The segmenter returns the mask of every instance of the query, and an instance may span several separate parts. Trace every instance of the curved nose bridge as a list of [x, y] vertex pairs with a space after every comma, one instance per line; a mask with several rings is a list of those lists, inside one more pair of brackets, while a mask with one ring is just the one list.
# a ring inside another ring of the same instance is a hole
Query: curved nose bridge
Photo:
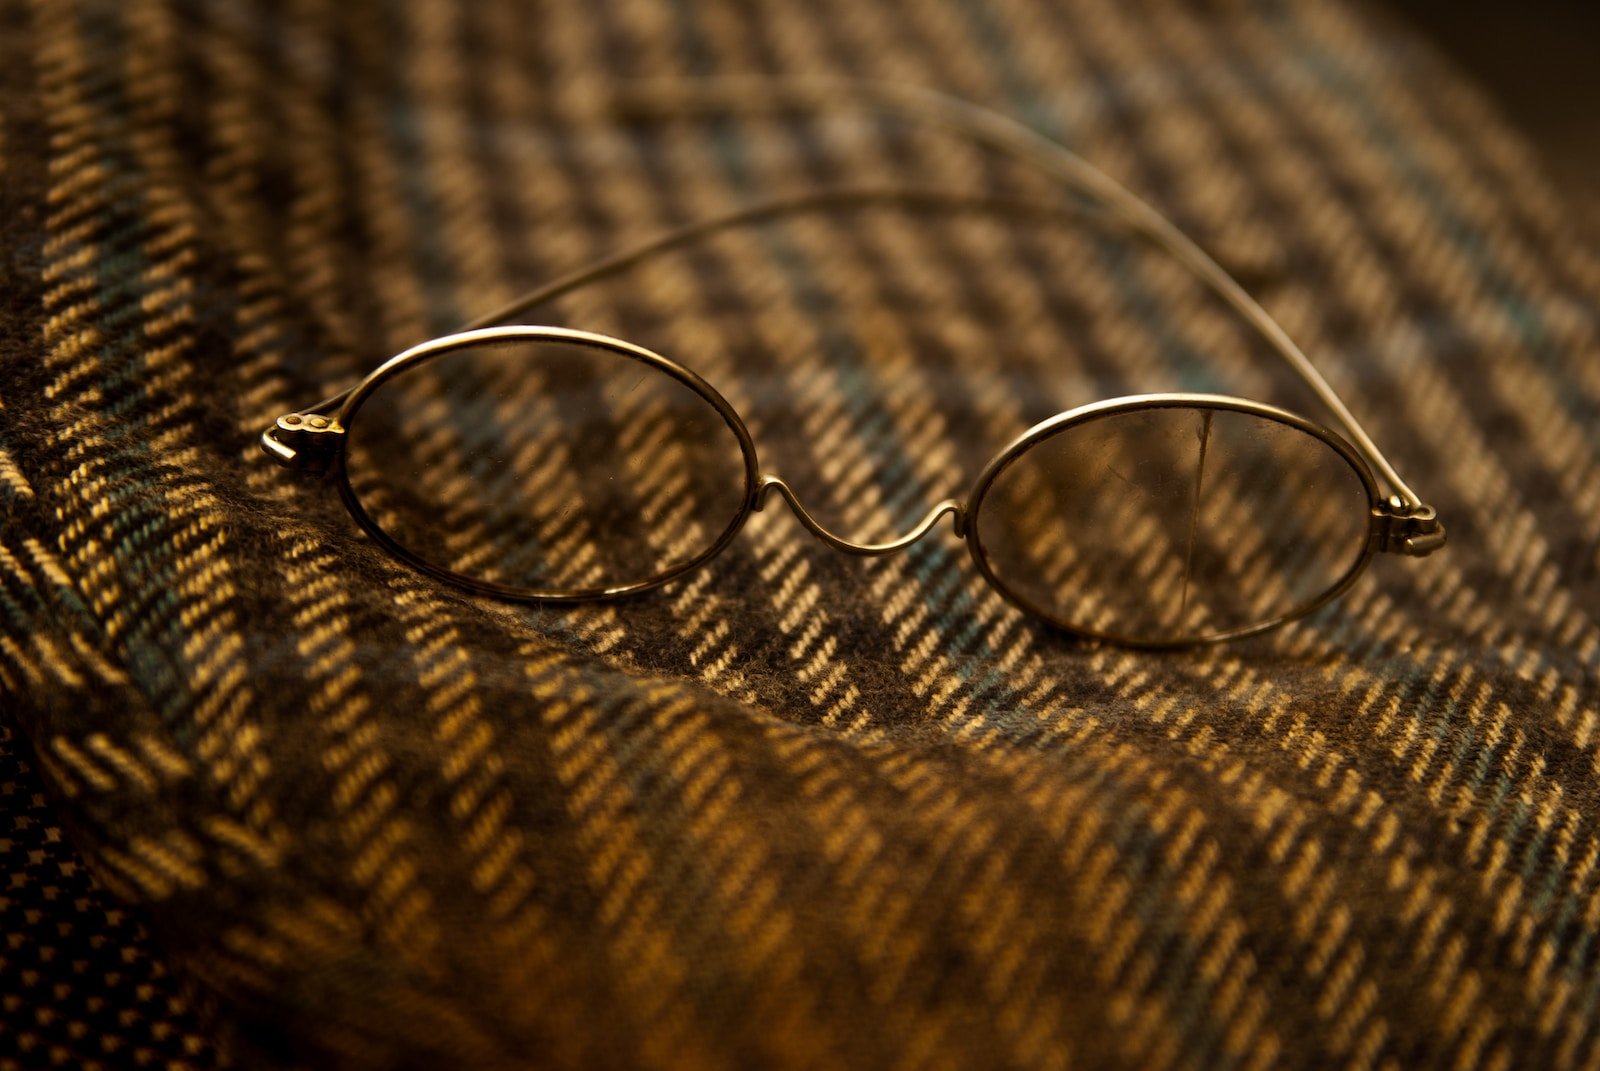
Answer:
[[765, 473], [760, 479], [753, 509], [760, 511], [764, 506], [769, 492], [775, 490], [786, 502], [800, 523], [814, 535], [835, 549], [848, 553], [871, 556], [887, 554], [906, 548], [929, 533], [946, 513], [952, 514], [954, 530], [958, 536], [964, 534], [965, 515], [963, 505], [954, 499], [947, 499], [937, 503], [913, 529], [899, 538], [884, 543], [859, 543], [839, 536], [829, 531], [805, 509], [792, 489], [780, 476]]

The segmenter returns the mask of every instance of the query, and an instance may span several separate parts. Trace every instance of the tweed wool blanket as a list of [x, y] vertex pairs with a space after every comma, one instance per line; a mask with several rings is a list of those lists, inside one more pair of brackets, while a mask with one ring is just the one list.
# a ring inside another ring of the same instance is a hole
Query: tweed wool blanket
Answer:
[[[9, 821], [0, 831], [0, 1062], [435, 1068], [1600, 1068], [1600, 263], [1493, 111], [1408, 33], [1358, 4], [1080, 0], [429, 2], [425, 0], [8, 0], [0, 6], [0, 693]], [[1382, 556], [1344, 599], [1269, 635], [1196, 650], [1142, 651], [1083, 641], [1038, 623], [995, 594], [948, 531], [878, 561], [838, 555], [773, 507], [707, 567], [653, 594], [596, 605], [505, 604], [412, 571], [359, 533], [328, 483], [271, 466], [256, 439], [272, 419], [349, 386], [379, 362], [578, 266], [673, 227], [762, 198], [843, 184], [1007, 194], [1071, 209], [1044, 222], [869, 206], [732, 231], [542, 309], [533, 321], [622, 335], [714, 378], [818, 519], [836, 531], [889, 539], [970, 481], [996, 447], [1051, 411], [1138, 390], [1226, 391], [1311, 412], [1315, 404], [1250, 331], [1182, 270], [1025, 166], [937, 129], [849, 105], [812, 114], [621, 115], [606, 102], [641, 79], [716, 75], [865, 77], [932, 87], [991, 107], [1080, 152], [1177, 222], [1270, 309], [1450, 526], [1451, 545], [1424, 561]]]

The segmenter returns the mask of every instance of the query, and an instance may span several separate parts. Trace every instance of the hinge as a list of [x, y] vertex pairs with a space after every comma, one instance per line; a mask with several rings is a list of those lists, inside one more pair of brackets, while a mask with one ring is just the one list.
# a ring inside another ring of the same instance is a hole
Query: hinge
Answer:
[[1446, 544], [1446, 532], [1433, 507], [1425, 505], [1410, 506], [1397, 497], [1392, 497], [1372, 511], [1379, 551], [1417, 557], [1427, 556]]
[[279, 417], [261, 436], [261, 444], [264, 451], [282, 466], [311, 473], [325, 473], [339, 453], [345, 429], [334, 418], [319, 414], [291, 413]]

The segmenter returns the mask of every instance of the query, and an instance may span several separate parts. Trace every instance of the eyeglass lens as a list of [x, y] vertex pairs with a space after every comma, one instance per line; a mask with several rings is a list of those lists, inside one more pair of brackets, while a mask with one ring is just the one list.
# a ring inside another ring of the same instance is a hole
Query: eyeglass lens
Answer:
[[411, 365], [380, 385], [347, 420], [346, 473], [352, 491], [371, 521], [410, 553], [440, 568], [483, 582], [553, 595], [592, 593], [651, 581], [706, 553], [743, 512], [746, 492], [744, 455], [740, 440], [708, 399], [658, 366], [610, 351], [557, 340], [481, 343]]
[[1243, 411], [1182, 406], [1122, 409], [1076, 422], [1025, 450], [993, 480], [971, 518], [983, 556], [997, 581], [1025, 604], [1068, 628], [1132, 642], [1169, 643], [1220, 636], [1293, 615], [1339, 585], [1363, 561], [1371, 513], [1367, 485], [1349, 460], [1323, 440], [1293, 426]]

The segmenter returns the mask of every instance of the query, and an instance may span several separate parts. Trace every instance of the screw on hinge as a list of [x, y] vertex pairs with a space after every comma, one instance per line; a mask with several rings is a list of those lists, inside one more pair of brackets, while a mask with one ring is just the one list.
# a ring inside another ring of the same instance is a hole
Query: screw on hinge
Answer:
[[261, 444], [264, 451], [281, 465], [301, 471], [316, 473], [326, 472], [339, 452], [344, 429], [334, 418], [319, 414], [291, 413], [279, 417], [262, 435]]
[[1379, 551], [1417, 557], [1427, 556], [1446, 544], [1446, 532], [1433, 507], [1425, 505], [1409, 506], [1399, 497], [1392, 497], [1374, 510], [1374, 519], [1378, 529]]

